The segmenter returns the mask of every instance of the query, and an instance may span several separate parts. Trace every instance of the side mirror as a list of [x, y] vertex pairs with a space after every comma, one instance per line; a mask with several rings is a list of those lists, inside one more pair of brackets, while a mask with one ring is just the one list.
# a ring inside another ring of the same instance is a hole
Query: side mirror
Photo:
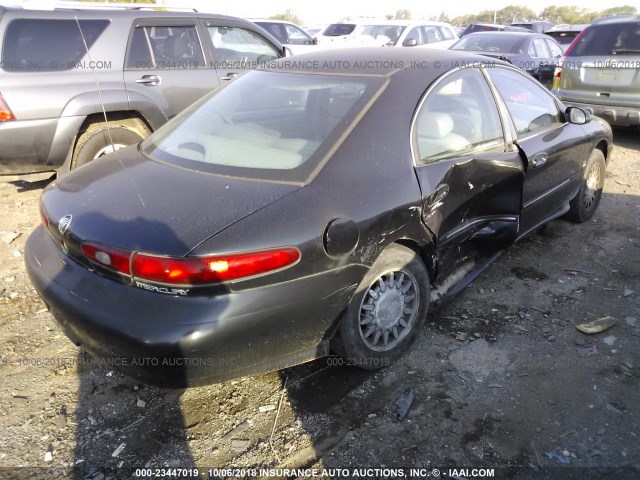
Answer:
[[568, 107], [565, 111], [565, 116], [569, 123], [580, 125], [586, 124], [591, 121], [591, 114], [587, 111], [581, 108], [577, 107]]
[[315, 45], [319, 44], [318, 43], [318, 38], [316, 37], [315, 36], [312, 40], [312, 44]]
[[418, 45], [417, 40], [418, 39], [413, 38], [409, 38], [411, 39], [407, 39], [403, 42], [403, 46], [406, 47], [411, 47], [416, 46]]
[[283, 46], [283, 50], [282, 48], [283, 53], [283, 57], [289, 57], [293, 55], [293, 53], [291, 49], [289, 47]]

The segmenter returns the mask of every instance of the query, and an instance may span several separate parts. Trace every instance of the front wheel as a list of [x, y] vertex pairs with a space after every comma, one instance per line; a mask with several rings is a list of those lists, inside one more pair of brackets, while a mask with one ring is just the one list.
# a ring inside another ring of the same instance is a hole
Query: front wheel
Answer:
[[375, 369], [383, 367], [400, 358], [417, 336], [425, 320], [429, 301], [429, 280], [426, 268], [417, 254], [409, 248], [394, 243], [383, 251], [365, 277], [348, 306], [346, 315], [341, 325], [339, 333], [342, 354], [348, 358], [350, 364], [366, 369]]
[[586, 166], [580, 188], [574, 199], [570, 203], [570, 209], [566, 216], [569, 220], [580, 223], [585, 222], [592, 218], [598, 207], [601, 198], [604, 185], [605, 170], [606, 166], [604, 155], [600, 150], [594, 149], [591, 154]]

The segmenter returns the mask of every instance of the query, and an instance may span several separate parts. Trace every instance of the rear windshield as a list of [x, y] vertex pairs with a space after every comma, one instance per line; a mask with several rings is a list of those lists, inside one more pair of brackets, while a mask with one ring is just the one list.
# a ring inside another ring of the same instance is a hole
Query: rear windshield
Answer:
[[571, 31], [563, 32], [557, 31], [559, 32], [546, 32], [545, 34], [553, 38], [562, 45], [569, 45], [575, 38], [580, 32], [578, 31]]
[[303, 184], [319, 166], [322, 160], [343, 134], [354, 122], [373, 96], [385, 83], [385, 78], [369, 76], [345, 76], [257, 71], [252, 71], [201, 100], [164, 126], [142, 143], [141, 151], [150, 158], [204, 172], [245, 178]]
[[589, 26], [570, 52], [568, 56], [588, 56], [626, 54], [640, 55], [640, 22], [628, 22], [623, 23], [615, 23]]
[[2, 68], [6, 71], [18, 71], [27, 72], [44, 71], [42, 72], [69, 70], [76, 68], [78, 64], [109, 24], [108, 20], [77, 20], [19, 19], [11, 22], [6, 30], [2, 53]]
[[465, 36], [450, 48], [453, 50], [480, 51], [486, 52], [507, 53], [525, 53], [518, 51], [518, 48], [522, 42], [522, 37], [518, 36], [513, 36], [506, 33], [488, 34], [482, 34], [478, 33]]
[[348, 35], [352, 33], [356, 26], [355, 24], [331, 24], [324, 30], [323, 35], [326, 36], [341, 36]]
[[503, 27], [488, 25], [470, 24], [463, 32], [465, 35], [471, 33], [475, 32], [488, 31], [497, 31], [503, 29]]

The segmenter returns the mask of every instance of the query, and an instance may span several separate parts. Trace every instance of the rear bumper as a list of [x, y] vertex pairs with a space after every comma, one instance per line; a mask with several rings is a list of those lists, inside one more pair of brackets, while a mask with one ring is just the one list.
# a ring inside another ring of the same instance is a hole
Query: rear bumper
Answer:
[[629, 126], [640, 125], [640, 107], [636, 108], [632, 107], [612, 106], [593, 104], [580, 103], [571, 101], [560, 100], [567, 106], [575, 106], [580, 107], [601, 118], [608, 122], [610, 125], [623, 126]]
[[96, 357], [109, 360], [109, 365], [143, 382], [164, 387], [186, 387], [219, 382], [242, 376], [279, 369], [307, 361], [327, 353], [328, 337], [364, 274], [366, 267], [352, 266], [339, 270], [276, 285], [218, 295], [177, 297], [143, 290], [107, 279], [88, 270], [67, 257], [56, 247], [43, 227], [38, 227], [28, 239], [25, 249], [25, 262], [31, 281], [68, 337]]
[[0, 123], [0, 176], [9, 175], [19, 175], [55, 171], [62, 167], [70, 151], [80, 127], [85, 117], [79, 116], [34, 120], [20, 120]]

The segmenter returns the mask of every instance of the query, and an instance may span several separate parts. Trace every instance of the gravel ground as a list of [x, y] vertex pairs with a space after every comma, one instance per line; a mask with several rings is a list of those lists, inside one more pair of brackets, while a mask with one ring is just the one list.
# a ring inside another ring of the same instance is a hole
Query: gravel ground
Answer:
[[[286, 370], [188, 390], [164, 390], [140, 384], [83, 355], [64, 336], [29, 283], [21, 257], [26, 237], [39, 222], [38, 198], [46, 182], [0, 182], [0, 478], [149, 478], [135, 468], [199, 469], [202, 477], [226, 477], [232, 472], [211, 469], [317, 469], [319, 476], [338, 478], [353, 469], [424, 468], [422, 477], [439, 467], [444, 477], [472, 477], [456, 469], [497, 468], [495, 478], [640, 478], [640, 395], [640, 137], [637, 130], [625, 129], [614, 131], [616, 147], [609, 165], [601, 207], [593, 220], [580, 226], [560, 219], [510, 248], [485, 273], [451, 303], [432, 313], [413, 349], [398, 364], [374, 373], [345, 367], [333, 357]], [[582, 334], [574, 325], [608, 316], [616, 320], [614, 327], [595, 335]], [[288, 477], [307, 477], [310, 472], [281, 472]], [[178, 475], [161, 478], [189, 478], [186, 472], [172, 471]], [[364, 471], [378, 477], [390, 472]]]

